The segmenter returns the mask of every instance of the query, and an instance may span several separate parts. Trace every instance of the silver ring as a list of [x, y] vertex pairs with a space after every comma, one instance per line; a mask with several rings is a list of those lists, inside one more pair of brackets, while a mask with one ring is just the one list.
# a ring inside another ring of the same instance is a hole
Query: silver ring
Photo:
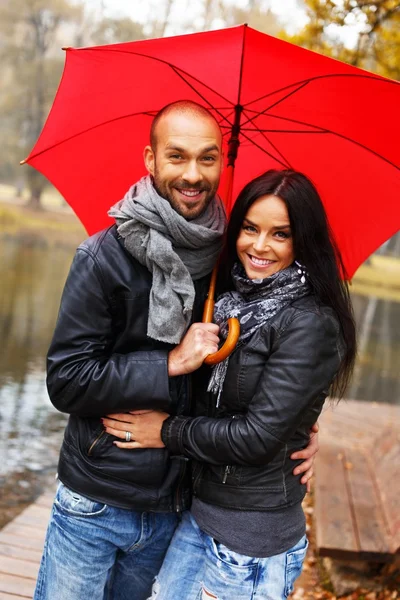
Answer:
[[125, 440], [126, 442], [130, 442], [131, 440], [131, 432], [127, 431], [125, 433]]

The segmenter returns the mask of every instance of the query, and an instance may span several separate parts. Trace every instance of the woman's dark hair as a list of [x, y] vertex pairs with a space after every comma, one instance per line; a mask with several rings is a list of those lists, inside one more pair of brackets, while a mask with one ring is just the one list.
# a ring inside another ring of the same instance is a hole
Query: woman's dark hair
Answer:
[[331, 387], [331, 396], [342, 397], [352, 375], [356, 353], [356, 338], [354, 317], [346, 277], [346, 272], [341, 255], [329, 225], [323, 204], [313, 183], [302, 173], [292, 170], [269, 170], [246, 185], [240, 193], [233, 207], [227, 230], [225, 251], [222, 255], [219, 286], [222, 291], [233, 288], [230, 274], [233, 264], [238, 261], [236, 242], [246, 215], [252, 204], [262, 196], [273, 195], [282, 199], [286, 205], [290, 221], [295, 259], [304, 266], [307, 272], [307, 278], [316, 297], [324, 304], [333, 308], [339, 320], [346, 348], [340, 367]]

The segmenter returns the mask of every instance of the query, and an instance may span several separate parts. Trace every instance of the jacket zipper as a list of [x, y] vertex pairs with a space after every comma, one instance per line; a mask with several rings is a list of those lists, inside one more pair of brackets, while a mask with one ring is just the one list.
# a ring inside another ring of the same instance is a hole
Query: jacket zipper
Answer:
[[232, 467], [228, 465], [227, 465], [225, 469], [224, 474], [222, 481], [223, 484], [225, 484], [230, 473], [231, 473]]
[[90, 446], [87, 452], [88, 455], [91, 455], [93, 450], [95, 446], [99, 441], [105, 433], [105, 430], [103, 430], [95, 439]]
[[[236, 469], [236, 467], [234, 466], [227, 465], [225, 469], [224, 474], [222, 481], [223, 484], [225, 484], [229, 475], [234, 473]], [[239, 417], [236, 415], [231, 415], [232, 420], [233, 419], [237, 419]]]

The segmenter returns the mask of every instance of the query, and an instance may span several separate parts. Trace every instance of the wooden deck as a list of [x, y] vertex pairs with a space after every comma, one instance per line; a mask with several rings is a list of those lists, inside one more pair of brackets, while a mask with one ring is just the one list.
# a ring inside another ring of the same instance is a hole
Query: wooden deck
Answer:
[[0, 600], [32, 599], [43, 548], [46, 529], [50, 514], [50, 510], [54, 495], [54, 491], [40, 496], [37, 500], [0, 531]]
[[320, 420], [321, 430], [320, 442], [322, 447], [316, 459], [315, 514], [316, 539], [320, 555], [345, 560], [370, 560], [382, 562], [392, 561], [400, 546], [400, 406], [356, 401], [343, 401], [336, 405], [327, 406]]

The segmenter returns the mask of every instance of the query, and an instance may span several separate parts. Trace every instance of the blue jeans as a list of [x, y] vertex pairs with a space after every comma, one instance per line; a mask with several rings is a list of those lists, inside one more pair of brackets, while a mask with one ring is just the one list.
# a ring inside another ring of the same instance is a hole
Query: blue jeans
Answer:
[[120, 509], [90, 500], [72, 491], [60, 482], [56, 495], [47, 534], [34, 597], [35, 600], [82, 600], [86, 598], [90, 600], [145, 600], [150, 594], [153, 581], [159, 570], [178, 521], [177, 515], [173, 513], [162, 513], [142, 512]]
[[184, 516], [173, 537], [162, 567], [153, 587], [152, 600], [282, 600], [286, 599], [293, 590], [294, 583], [301, 572], [308, 544], [306, 535], [291, 549], [281, 554], [266, 558], [255, 558], [239, 554], [230, 550], [225, 546], [201, 531], [193, 517], [187, 512]]

